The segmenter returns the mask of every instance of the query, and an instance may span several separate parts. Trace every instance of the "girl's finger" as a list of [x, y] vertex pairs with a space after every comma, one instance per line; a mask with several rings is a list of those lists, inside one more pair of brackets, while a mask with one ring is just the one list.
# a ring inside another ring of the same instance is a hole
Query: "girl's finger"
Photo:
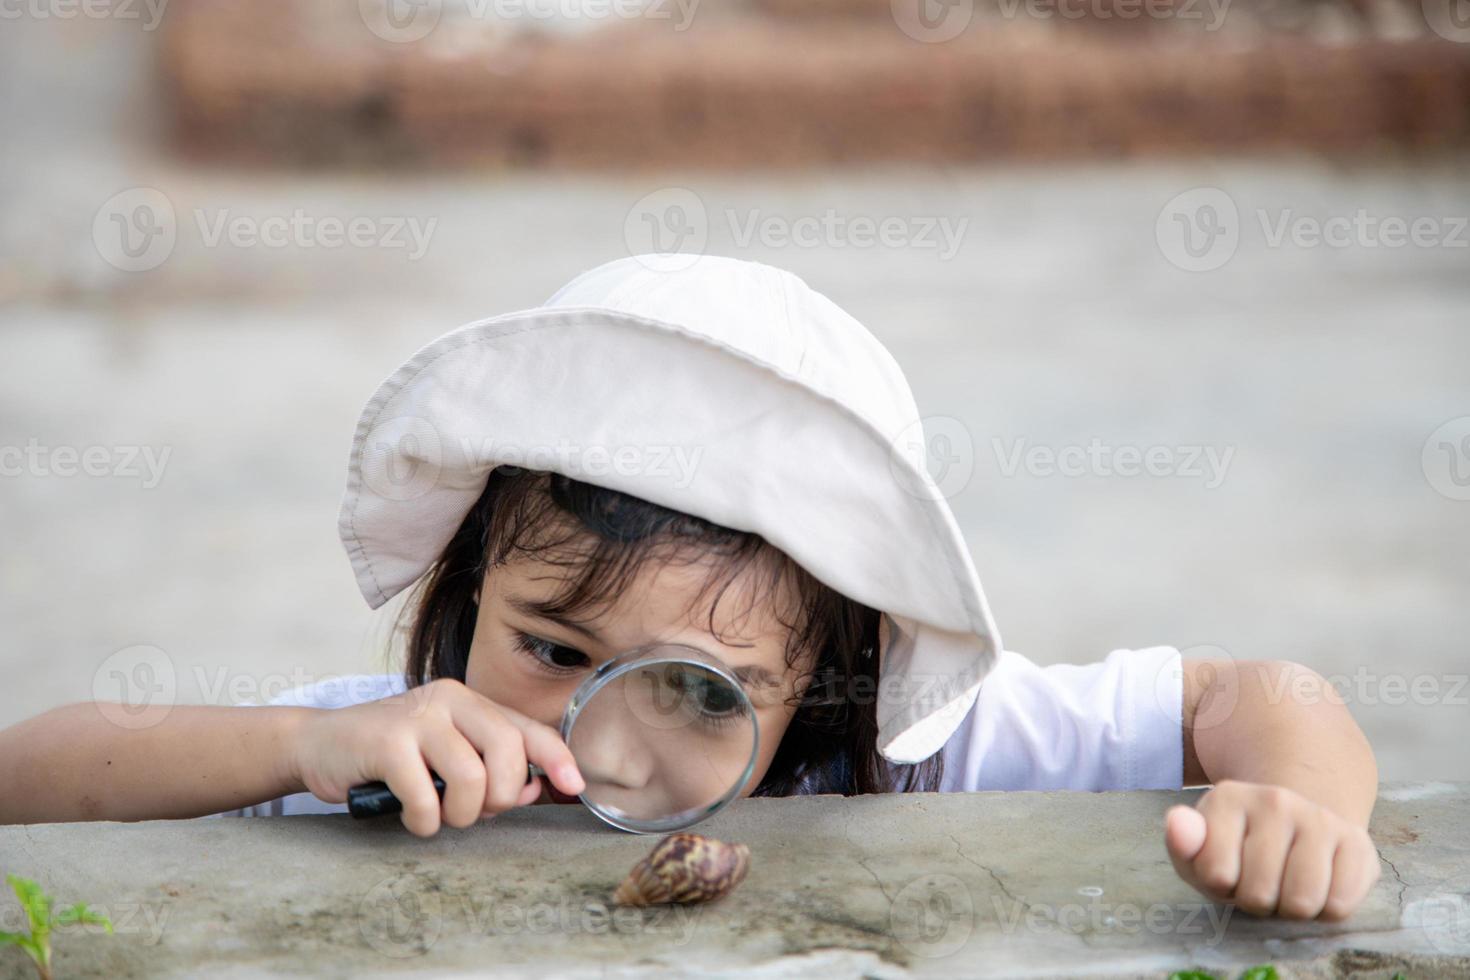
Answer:
[[1365, 837], [1362, 841], [1347, 839], [1340, 843], [1332, 863], [1332, 879], [1327, 899], [1321, 916], [1330, 921], [1340, 921], [1350, 916], [1366, 896], [1381, 874], [1378, 853]]
[[1312, 825], [1300, 829], [1292, 846], [1286, 863], [1278, 909], [1280, 916], [1295, 919], [1312, 919], [1321, 913], [1328, 897], [1331, 883], [1333, 862], [1337, 847], [1337, 837]]
[[427, 837], [436, 833], [440, 825], [441, 805], [426, 764], [416, 743], [406, 742], [402, 748], [392, 753], [387, 759], [379, 776], [402, 804], [401, 821], [406, 829], [418, 836]]
[[522, 731], [527, 758], [545, 770], [552, 784], [564, 793], [571, 795], [581, 794], [587, 786], [570, 750], [557, 732], [547, 726], [533, 723]]
[[445, 790], [441, 806], [444, 823], [457, 828], [469, 827], [479, 819], [486, 790], [487, 775], [484, 761], [471, 743], [453, 726], [445, 725], [433, 729], [422, 737], [421, 751], [428, 764], [445, 781]]
[[513, 725], [503, 720], [497, 720], [487, 745], [483, 748], [485, 765], [489, 778], [481, 803], [488, 812], [499, 813], [517, 806], [525, 788], [528, 767], [525, 749], [520, 731]]
[[557, 730], [508, 708], [496, 706], [507, 721], [518, 729], [522, 737], [524, 750], [527, 761], [535, 763], [545, 770], [553, 785], [564, 793], [576, 795], [585, 791], [585, 782], [576, 764], [574, 757]]
[[1173, 807], [1166, 813], [1165, 830], [1166, 849], [1178, 876], [1189, 885], [1202, 893], [1207, 892], [1195, 873], [1192, 862], [1202, 846], [1206, 836], [1206, 820], [1194, 807], [1179, 805]]
[[1199, 808], [1207, 819], [1206, 838], [1199, 852], [1190, 863], [1195, 879], [1206, 891], [1219, 898], [1229, 898], [1239, 881], [1241, 869], [1241, 851], [1246, 822], [1245, 810], [1235, 805], [1210, 805], [1211, 800], [1208, 795]]
[[1258, 816], [1249, 819], [1242, 847], [1242, 870], [1234, 895], [1235, 903], [1250, 914], [1261, 916], [1268, 915], [1275, 911], [1280, 898], [1283, 874], [1293, 838], [1293, 828], [1290, 822]]
[[517, 806], [526, 782], [527, 757], [523, 734], [511, 712], [473, 692], [467, 692], [474, 695], [453, 706], [451, 716], [453, 723], [480, 754], [487, 778], [477, 805], [484, 813], [495, 814]]
[[1189, 862], [1197, 855], [1205, 840], [1207, 827], [1204, 816], [1192, 807], [1176, 804], [1165, 813], [1165, 837], [1166, 847], [1171, 857], [1178, 861]]
[[534, 803], [540, 796], [542, 791], [543, 785], [540, 777], [533, 776], [526, 785], [517, 801], [517, 806], [525, 806]]

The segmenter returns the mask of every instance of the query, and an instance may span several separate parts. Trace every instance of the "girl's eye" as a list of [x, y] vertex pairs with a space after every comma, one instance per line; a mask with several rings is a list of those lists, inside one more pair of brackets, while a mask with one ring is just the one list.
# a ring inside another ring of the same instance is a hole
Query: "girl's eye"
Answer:
[[565, 673], [574, 671], [589, 665], [590, 661], [586, 655], [572, 648], [554, 643], [548, 640], [518, 631], [516, 635], [516, 647], [534, 659], [541, 668], [556, 673]]
[[696, 672], [678, 668], [669, 668], [662, 681], [672, 690], [678, 692], [695, 712], [700, 722], [711, 727], [720, 727], [735, 723], [748, 715], [748, 709], [736, 691], [725, 683], [701, 672]]

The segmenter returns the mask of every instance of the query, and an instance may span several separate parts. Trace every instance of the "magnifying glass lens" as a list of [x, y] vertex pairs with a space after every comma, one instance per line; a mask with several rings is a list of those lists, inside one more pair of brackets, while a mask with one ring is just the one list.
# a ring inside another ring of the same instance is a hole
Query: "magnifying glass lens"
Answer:
[[627, 829], [654, 831], [688, 825], [717, 809], [740, 791], [749, 776], [757, 738], [754, 712], [745, 693], [733, 679], [713, 668], [691, 660], [652, 660], [634, 665], [610, 680], [581, 706], [568, 743], [587, 784], [581, 798], [598, 814]]

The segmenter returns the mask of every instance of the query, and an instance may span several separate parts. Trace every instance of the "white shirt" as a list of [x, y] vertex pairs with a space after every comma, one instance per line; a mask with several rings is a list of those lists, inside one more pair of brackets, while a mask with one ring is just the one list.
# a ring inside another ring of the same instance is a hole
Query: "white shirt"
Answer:
[[[1179, 789], [1183, 783], [1182, 668], [1179, 651], [1169, 646], [1116, 651], [1099, 663], [1040, 667], [1019, 654], [1004, 651], [982, 684], [977, 700], [943, 749], [944, 770], [940, 791], [1019, 790], [1110, 790]], [[351, 675], [300, 687], [270, 702], [274, 705], [338, 708], [404, 693], [405, 683], [402, 675]], [[219, 816], [281, 815], [346, 812], [346, 804], [328, 804], [307, 793], [297, 793], [263, 804], [227, 812]]]

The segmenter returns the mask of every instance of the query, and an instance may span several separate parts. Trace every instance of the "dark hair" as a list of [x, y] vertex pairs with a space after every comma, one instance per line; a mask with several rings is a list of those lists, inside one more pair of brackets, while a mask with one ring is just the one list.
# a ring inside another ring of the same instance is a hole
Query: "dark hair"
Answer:
[[406, 679], [411, 687], [439, 678], [464, 679], [478, 610], [476, 596], [488, 568], [523, 555], [571, 569], [566, 584], [547, 611], [567, 617], [612, 602], [649, 561], [703, 563], [710, 572], [695, 601], [717, 586], [708, 628], [714, 634], [715, 611], [736, 577], [748, 570], [757, 575], [739, 622], [763, 598], [795, 595], [794, 609], [776, 609], [775, 619], [790, 632], [785, 655], [789, 667], [803, 666], [811, 679], [768, 770], [753, 795], [778, 796], [813, 793], [851, 794], [938, 789], [942, 763], [939, 754], [913, 766], [890, 763], [877, 752], [876, 702], [880, 613], [831, 589], [757, 534], [735, 530], [616, 491], [547, 472], [502, 465], [491, 472], [486, 487], [441, 555], [417, 585], [404, 611], [408, 629]]

